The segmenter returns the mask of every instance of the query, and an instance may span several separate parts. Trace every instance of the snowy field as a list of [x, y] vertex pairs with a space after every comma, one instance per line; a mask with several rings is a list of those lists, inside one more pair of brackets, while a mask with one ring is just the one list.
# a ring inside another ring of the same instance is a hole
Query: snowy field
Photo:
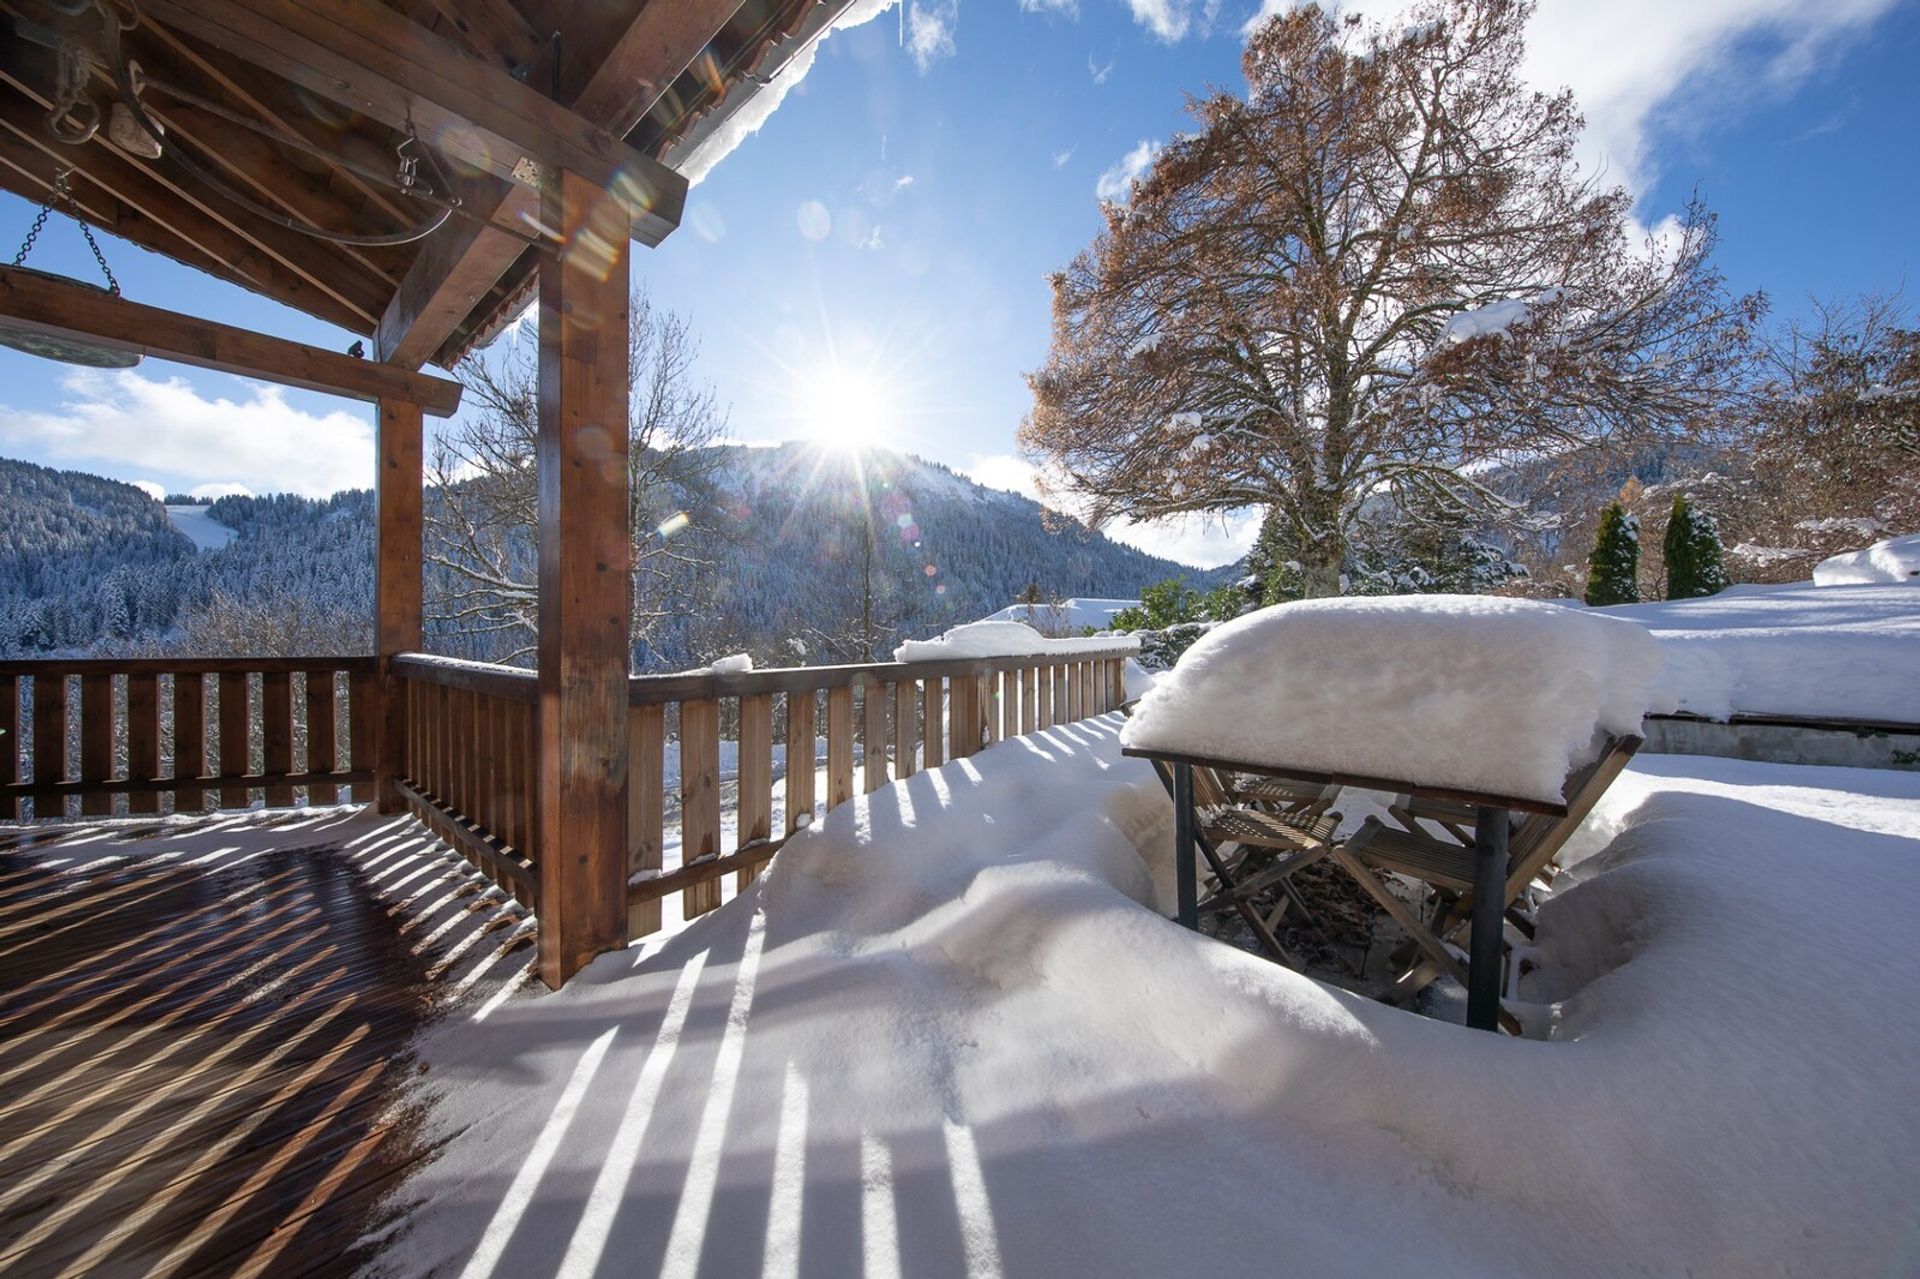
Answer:
[[1659, 640], [1666, 663], [1665, 685], [1680, 710], [1720, 720], [1735, 712], [1910, 723], [1920, 722], [1920, 585], [1889, 584], [1816, 586], [1804, 583], [1778, 586], [1738, 586], [1707, 598], [1613, 607], [1596, 611], [1641, 622]]
[[1920, 976], [1910, 917], [1920, 894], [1920, 776], [1661, 757], [1639, 759], [1582, 833], [1558, 895], [1543, 909], [1534, 974], [1521, 993], [1552, 1028], [1546, 1043], [1476, 1033], [1361, 1000], [1170, 924], [1169, 810], [1144, 765], [1118, 756], [1116, 716], [999, 745], [845, 805], [788, 844], [766, 879], [674, 937], [600, 959], [558, 995], [520, 995], [447, 1022], [422, 1045], [450, 1146], [405, 1187], [420, 1203], [387, 1258], [399, 1274], [913, 1275], [1428, 1274], [1884, 1275], [1910, 1273], [1920, 1241], [1920, 1077], [1910, 1002]]
[[238, 534], [236, 530], [212, 518], [209, 507], [198, 505], [168, 505], [164, 508], [172, 525], [190, 540], [197, 551], [219, 550], [230, 544]]

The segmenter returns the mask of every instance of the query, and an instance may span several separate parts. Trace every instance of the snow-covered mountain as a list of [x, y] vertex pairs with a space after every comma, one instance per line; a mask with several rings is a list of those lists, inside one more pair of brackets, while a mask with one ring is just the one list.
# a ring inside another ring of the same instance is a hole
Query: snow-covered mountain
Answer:
[[[987, 488], [938, 464], [876, 449], [858, 455], [789, 444], [778, 448], [720, 447], [706, 457], [708, 478], [682, 495], [692, 520], [684, 594], [707, 602], [661, 627], [649, 645], [653, 665], [669, 667], [707, 660], [717, 645], [772, 648], [792, 637], [825, 632], [845, 623], [865, 587], [868, 511], [873, 530], [872, 582], [902, 637], [922, 635], [1002, 609], [1032, 584], [1047, 596], [1137, 597], [1142, 587], [1178, 575], [1205, 587], [1216, 576], [1125, 547], [1047, 511], [1026, 497]], [[284, 495], [224, 500], [174, 513], [134, 487], [89, 475], [0, 461], [0, 655], [82, 651], [99, 643], [156, 640], [216, 594], [235, 601], [291, 597], [365, 617], [372, 610], [373, 516], [370, 493], [355, 491], [316, 501]]]

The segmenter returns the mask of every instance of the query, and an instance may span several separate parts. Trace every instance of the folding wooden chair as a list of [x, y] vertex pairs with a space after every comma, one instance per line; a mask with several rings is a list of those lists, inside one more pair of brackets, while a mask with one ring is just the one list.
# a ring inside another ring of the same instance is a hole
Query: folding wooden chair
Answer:
[[[1398, 828], [1370, 817], [1354, 835], [1330, 854], [1402, 928], [1423, 954], [1423, 960], [1398, 980], [1389, 998], [1397, 1002], [1407, 1000], [1443, 974], [1466, 983], [1466, 968], [1450, 942], [1471, 918], [1475, 855], [1469, 830], [1446, 802], [1405, 799], [1390, 808]], [[1568, 810], [1565, 816], [1528, 815], [1511, 833], [1502, 908], [1511, 920], [1516, 902], [1547, 868], [1643, 742], [1640, 737], [1608, 737], [1595, 760], [1569, 776], [1562, 793]], [[1369, 871], [1374, 867], [1424, 882], [1443, 894], [1430, 922], [1422, 920]], [[1440, 826], [1455, 838], [1443, 838], [1422, 827], [1422, 821]], [[1518, 1025], [1503, 1010], [1501, 1023], [1517, 1033]]]

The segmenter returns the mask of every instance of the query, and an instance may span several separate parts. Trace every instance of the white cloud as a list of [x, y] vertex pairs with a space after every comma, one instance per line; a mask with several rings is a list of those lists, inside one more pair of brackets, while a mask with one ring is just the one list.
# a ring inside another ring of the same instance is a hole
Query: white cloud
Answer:
[[[1612, 0], [1544, 0], [1530, 23], [1523, 74], [1534, 87], [1549, 91], [1571, 87], [1588, 123], [1578, 156], [1587, 172], [1602, 172], [1639, 193], [1658, 177], [1650, 146], [1655, 130], [1688, 131], [1797, 85], [1895, 4], [1896, 0]], [[1343, 8], [1383, 22], [1393, 21], [1405, 7], [1404, 0], [1350, 0]], [[1293, 0], [1264, 0], [1248, 28], [1292, 6]]]
[[904, 174], [894, 180], [892, 188], [896, 191], [904, 190], [914, 185], [916, 180], [913, 174]]
[[196, 499], [211, 501], [230, 496], [241, 497], [251, 497], [256, 494], [244, 484], [226, 482], [196, 484], [187, 495]]
[[[1194, 24], [1189, 0], [1127, 0], [1134, 19], [1164, 42], [1173, 43], [1185, 37]], [[1280, 0], [1263, 0], [1263, 5], [1276, 4]]]
[[941, 58], [953, 55], [956, 49], [955, 38], [960, 0], [910, 0], [907, 13], [906, 46], [917, 66], [923, 72]]
[[1110, 539], [1160, 557], [1195, 567], [1211, 568], [1235, 562], [1250, 550], [1258, 534], [1261, 517], [1257, 509], [1216, 515], [1174, 517], [1148, 522], [1114, 521], [1102, 530]]
[[167, 492], [164, 486], [152, 480], [139, 479], [131, 481], [131, 485], [145, 493], [155, 501], [164, 502]]
[[1077, 20], [1079, 13], [1078, 0], [1019, 0], [1019, 6], [1023, 12], [1039, 12], [1056, 14]]
[[1098, 65], [1090, 53], [1087, 60], [1089, 74], [1095, 86], [1105, 84], [1115, 66], [1115, 62], [1111, 60], [1104, 65]]
[[[1195, 567], [1209, 568], [1233, 562], [1248, 553], [1258, 532], [1261, 513], [1252, 510], [1210, 515], [1190, 515], [1151, 521], [1112, 520], [1100, 530], [1112, 540], [1160, 557]], [[1057, 491], [1043, 498], [1035, 466], [1019, 456], [1006, 454], [976, 456], [963, 473], [984, 486], [1020, 494], [1077, 518], [1085, 519], [1084, 508]]]
[[1051, 159], [1053, 167], [1062, 168], [1070, 161], [1075, 150], [1070, 147], [1053, 154]]
[[205, 398], [182, 378], [157, 379], [127, 369], [116, 373], [74, 371], [62, 382], [68, 397], [55, 410], [39, 412], [0, 407], [0, 443], [10, 451], [29, 449], [45, 460], [83, 468], [145, 471], [171, 477], [194, 490], [224, 486], [324, 496], [343, 489], [370, 487], [373, 481], [373, 410], [368, 408], [312, 414], [287, 403], [281, 388], [244, 382], [244, 399]]
[[1163, 148], [1159, 142], [1147, 139], [1140, 142], [1115, 164], [1101, 174], [1096, 185], [1096, 195], [1102, 201], [1123, 201], [1128, 197], [1132, 182], [1146, 172]]

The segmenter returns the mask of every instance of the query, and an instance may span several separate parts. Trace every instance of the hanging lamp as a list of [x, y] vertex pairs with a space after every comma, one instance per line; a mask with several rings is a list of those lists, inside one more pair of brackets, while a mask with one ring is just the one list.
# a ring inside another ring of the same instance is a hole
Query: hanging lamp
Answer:
[[[63, 169], [57, 177], [52, 193], [40, 209], [12, 263], [12, 268], [65, 285], [91, 289], [118, 297], [121, 290], [90, 227], [68, 188], [71, 169]], [[106, 287], [23, 266], [55, 207], [63, 204], [79, 228], [108, 283]], [[0, 345], [42, 357], [80, 366], [110, 369], [131, 368], [141, 363], [142, 354], [103, 346], [80, 339], [50, 335], [18, 327], [0, 317]]]

